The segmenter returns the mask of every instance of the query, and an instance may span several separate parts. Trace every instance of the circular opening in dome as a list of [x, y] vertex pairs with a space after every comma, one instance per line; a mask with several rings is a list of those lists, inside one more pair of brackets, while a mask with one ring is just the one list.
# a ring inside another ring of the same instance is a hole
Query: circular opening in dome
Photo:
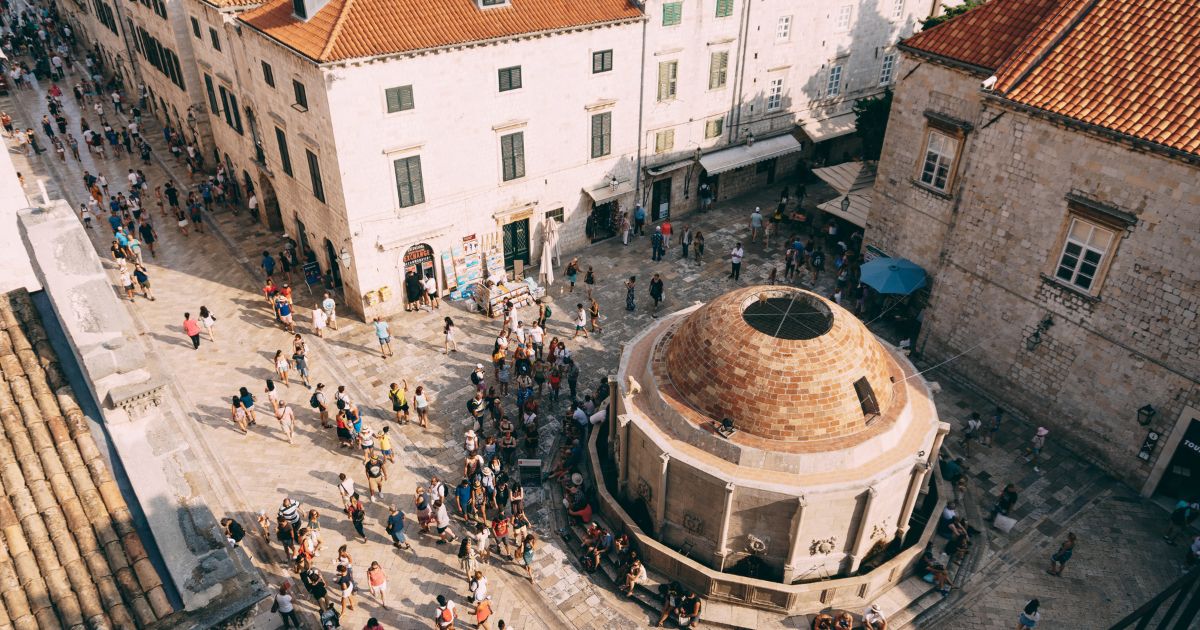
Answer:
[[833, 325], [833, 315], [825, 304], [802, 293], [792, 293], [753, 299], [744, 309], [743, 318], [755, 330], [779, 339], [794, 340], [808, 340], [816, 338], [828, 332]]

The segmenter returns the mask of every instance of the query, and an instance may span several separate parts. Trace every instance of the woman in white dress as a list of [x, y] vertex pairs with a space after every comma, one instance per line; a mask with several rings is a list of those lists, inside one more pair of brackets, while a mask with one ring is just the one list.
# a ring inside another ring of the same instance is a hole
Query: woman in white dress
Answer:
[[290, 387], [288, 379], [288, 374], [291, 366], [290, 361], [284, 354], [282, 350], [278, 350], [274, 358], [274, 365], [277, 373], [284, 384]]
[[327, 325], [327, 315], [319, 303], [314, 306], [311, 314], [312, 324], [315, 334], [319, 337], [323, 338], [325, 329]]
[[443, 330], [445, 338], [444, 345], [444, 353], [455, 352], [457, 351], [457, 343], [455, 338], [456, 332], [456, 327], [451, 317], [448, 316], [444, 318], [444, 330]]
[[200, 306], [199, 315], [200, 322], [209, 336], [211, 341], [215, 342], [214, 331], [216, 317], [208, 310], [206, 306]]

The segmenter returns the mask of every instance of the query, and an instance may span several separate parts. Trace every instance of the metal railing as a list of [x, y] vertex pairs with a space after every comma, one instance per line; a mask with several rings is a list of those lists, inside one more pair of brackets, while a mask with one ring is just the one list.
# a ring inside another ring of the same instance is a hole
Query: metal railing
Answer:
[[[1132, 613], [1111, 626], [1110, 630], [1123, 630], [1127, 628], [1142, 630], [1149, 628], [1151, 623], [1157, 622], [1155, 630], [1187, 630], [1200, 616], [1200, 566], [1191, 570]], [[1167, 609], [1160, 614], [1160, 610], [1164, 605], [1168, 605]]]

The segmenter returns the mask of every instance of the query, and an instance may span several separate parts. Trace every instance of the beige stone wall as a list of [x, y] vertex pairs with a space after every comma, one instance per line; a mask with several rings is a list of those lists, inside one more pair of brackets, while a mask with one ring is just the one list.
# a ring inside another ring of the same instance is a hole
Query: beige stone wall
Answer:
[[[979, 78], [924, 62], [897, 90], [866, 241], [894, 255], [909, 257], [934, 272], [931, 300], [918, 346], [931, 362], [954, 360], [948, 371], [930, 378], [964, 378], [1037, 423], [1051, 427], [1051, 440], [1062, 440], [1134, 485], [1142, 485], [1160, 451], [1148, 462], [1136, 458], [1147, 428], [1137, 425], [1137, 408], [1149, 403], [1160, 411], [1152, 427], [1168, 436], [1183, 405], [1200, 396], [1200, 333], [1195, 322], [1200, 303], [1200, 265], [1196, 265], [1196, 234], [1200, 232], [1200, 169], [1174, 158], [1143, 152], [978, 99]], [[1096, 300], [1049, 280], [1060, 252], [1060, 235], [1068, 217], [1066, 195], [1073, 192], [1136, 216], [1136, 223], [1123, 232]], [[909, 181], [918, 168], [925, 109], [942, 110], [976, 124], [968, 138], [956, 192], [949, 200], [933, 196]], [[1035, 351], [1026, 350], [1025, 341], [1047, 314], [1055, 321]], [[945, 259], [939, 267], [937, 253], [945, 247]], [[909, 59], [900, 76], [914, 65]]]

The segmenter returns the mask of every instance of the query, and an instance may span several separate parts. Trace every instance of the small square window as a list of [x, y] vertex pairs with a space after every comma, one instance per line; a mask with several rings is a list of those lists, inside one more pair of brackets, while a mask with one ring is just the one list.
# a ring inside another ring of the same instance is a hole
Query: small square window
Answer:
[[611, 50], [597, 51], [592, 54], [592, 70], [593, 74], [607, 72], [612, 70], [613, 58], [613, 51]]
[[298, 110], [303, 112], [308, 111], [308, 104], [305, 86], [299, 80], [293, 80], [294, 97], [295, 99], [293, 107]]
[[266, 84], [271, 87], [275, 87], [275, 82], [272, 65], [264, 61], [261, 64], [263, 79]]
[[1098, 279], [1101, 274], [1103, 262], [1108, 255], [1117, 235], [1113, 230], [1078, 217], [1072, 216], [1054, 275], [1058, 280], [1093, 294], [1098, 288]]
[[711, 119], [706, 122], [705, 135], [707, 139], [715, 138], [721, 136], [723, 132], [724, 117]]
[[669, 2], [663, 4], [662, 26], [673, 26], [681, 23], [683, 2]]
[[790, 35], [792, 22], [792, 16], [789, 15], [785, 16], [781, 16], [777, 22], [776, 39], [779, 41], [786, 41], [790, 39]]
[[520, 89], [522, 86], [521, 66], [512, 66], [514, 67], [501, 68], [498, 72], [499, 91], [502, 92]]
[[716, 0], [716, 8], [715, 17], [721, 18], [722, 17], [728, 17], [732, 15], [733, 11], [733, 0]]
[[671, 129], [656, 132], [655, 141], [655, 153], [663, 153], [672, 150], [674, 145], [674, 130]]
[[394, 113], [413, 109], [415, 107], [413, 89], [411, 85], [389, 88], [385, 90], [385, 96], [387, 113]]
[[193, 34], [198, 39], [202, 39], [201, 29], [200, 25], [196, 17], [190, 17], [190, 22]]

